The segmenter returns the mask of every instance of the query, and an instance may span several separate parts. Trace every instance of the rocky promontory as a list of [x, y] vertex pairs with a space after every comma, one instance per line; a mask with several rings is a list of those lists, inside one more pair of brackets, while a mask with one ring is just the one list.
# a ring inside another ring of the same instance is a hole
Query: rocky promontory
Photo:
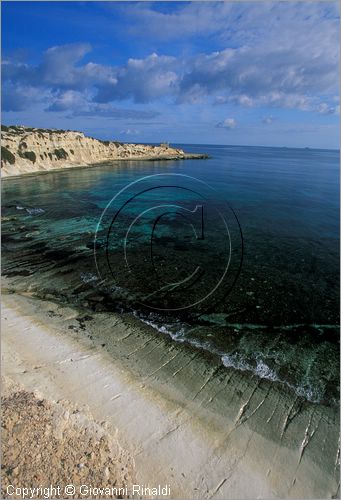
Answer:
[[200, 158], [207, 158], [206, 154], [187, 154], [182, 149], [172, 148], [168, 144], [152, 145], [123, 143], [115, 141], [104, 141], [89, 137], [81, 132], [65, 130], [34, 128], [22, 126], [7, 126], [1, 125], [2, 140], [1, 153], [1, 171], [2, 177], [17, 175], [39, 171], [45, 171], [62, 168], [90, 165], [116, 160], [174, 160]]

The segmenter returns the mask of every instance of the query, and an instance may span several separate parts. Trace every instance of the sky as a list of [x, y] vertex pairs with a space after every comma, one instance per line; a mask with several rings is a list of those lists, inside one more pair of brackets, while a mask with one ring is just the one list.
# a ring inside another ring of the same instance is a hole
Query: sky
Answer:
[[172, 143], [306, 147], [339, 149], [339, 4], [333, 1], [318, 2], [262, 1], [240, 2], [18, 2], [2, 1], [2, 123], [79, 130], [93, 137], [131, 142], [153, 142], [168, 141]]

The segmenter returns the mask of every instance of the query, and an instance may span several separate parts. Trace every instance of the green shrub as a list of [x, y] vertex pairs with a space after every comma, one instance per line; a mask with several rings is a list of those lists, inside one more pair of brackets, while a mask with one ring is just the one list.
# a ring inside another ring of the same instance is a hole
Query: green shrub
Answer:
[[22, 132], [23, 130], [23, 128], [15, 125], [11, 125], [7, 127], [9, 128], [8, 129], [12, 131], [18, 132]]
[[49, 151], [48, 155], [51, 160], [52, 160], [53, 156], [52, 158], [52, 153], [50, 152]]
[[9, 129], [9, 127], [4, 125], [1, 125], [1, 131], [8, 131]]
[[75, 155], [74, 154], [74, 150], [72, 149], [70, 149], [71, 154]]
[[19, 150], [19, 155], [23, 158], [25, 158], [29, 160], [34, 163], [36, 162], [36, 155], [33, 151], [29, 151], [21, 152]]
[[13, 165], [15, 162], [15, 157], [7, 148], [2, 146], [1, 149], [1, 156], [2, 160], [9, 163]]
[[63, 149], [64, 148], [54, 149], [54, 153], [58, 159], [67, 159], [68, 157], [68, 153]]

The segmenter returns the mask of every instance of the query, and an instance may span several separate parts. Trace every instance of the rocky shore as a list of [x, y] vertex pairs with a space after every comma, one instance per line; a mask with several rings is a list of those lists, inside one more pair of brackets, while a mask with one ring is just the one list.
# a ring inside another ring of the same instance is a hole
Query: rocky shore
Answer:
[[[29, 293], [19, 294], [9, 285], [3, 290], [2, 341], [3, 375], [29, 393], [36, 390], [48, 411], [54, 401], [65, 400], [69, 406], [86, 407], [89, 421], [105, 422], [106, 428], [117, 429], [120, 444], [125, 451], [124, 471], [133, 458], [137, 484], [170, 485], [170, 498], [339, 498], [338, 412], [331, 408], [306, 402], [284, 387], [242, 372], [217, 366], [213, 358], [186, 345], [175, 344], [149, 327], [141, 325], [133, 316], [103, 313], [89, 314], [66, 305], [61, 305], [49, 300], [39, 300]], [[111, 484], [118, 480], [127, 485], [133, 476], [118, 477], [114, 469], [106, 480]], [[13, 473], [16, 463], [12, 456], [6, 482], [13, 481]], [[62, 438], [66, 440], [71, 429], [66, 426]], [[39, 458], [34, 450], [32, 454], [39, 470]], [[80, 457], [77, 463], [88, 463]]]
[[152, 145], [123, 143], [115, 141], [103, 141], [88, 137], [81, 132], [64, 130], [32, 128], [21, 126], [1, 126], [2, 137], [1, 156], [1, 171], [2, 177], [25, 174], [40, 171], [45, 171], [63, 168], [90, 165], [117, 160], [174, 160], [207, 158], [206, 154], [192, 154], [186, 153], [181, 149], [172, 148], [168, 144]]

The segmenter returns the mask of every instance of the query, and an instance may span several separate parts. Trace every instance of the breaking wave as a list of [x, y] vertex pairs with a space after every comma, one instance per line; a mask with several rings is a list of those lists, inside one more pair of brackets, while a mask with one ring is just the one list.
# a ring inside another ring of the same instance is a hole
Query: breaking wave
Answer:
[[323, 398], [323, 392], [317, 388], [313, 387], [311, 383], [293, 384], [279, 376], [274, 369], [268, 365], [260, 353], [255, 353], [253, 359], [248, 359], [240, 353], [232, 352], [234, 353], [223, 352], [216, 348], [209, 339], [204, 341], [188, 336], [187, 333], [190, 329], [190, 325], [181, 322], [160, 324], [157, 320], [144, 317], [136, 311], [133, 312], [135, 316], [144, 323], [150, 326], [159, 332], [168, 335], [175, 341], [181, 343], [185, 342], [199, 349], [204, 350], [216, 355], [220, 358], [222, 365], [227, 368], [248, 372], [262, 379], [266, 379], [272, 382], [276, 382], [285, 385], [295, 392], [298, 396], [302, 397], [313, 403], [320, 403]]

